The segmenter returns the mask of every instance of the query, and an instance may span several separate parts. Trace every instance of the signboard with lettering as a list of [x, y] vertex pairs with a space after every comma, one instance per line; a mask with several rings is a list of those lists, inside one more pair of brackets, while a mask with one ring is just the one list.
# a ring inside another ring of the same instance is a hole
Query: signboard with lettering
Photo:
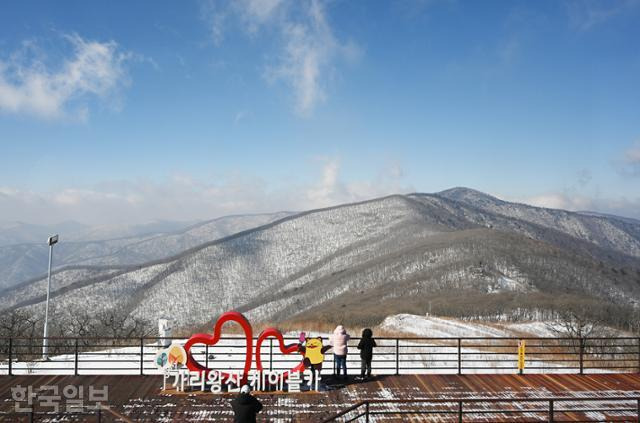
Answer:
[[[252, 328], [248, 320], [239, 312], [230, 311], [222, 314], [215, 324], [212, 334], [198, 333], [190, 337], [183, 347], [177, 344], [172, 344], [167, 348], [159, 351], [156, 357], [156, 365], [164, 370], [163, 388], [167, 388], [167, 382], [173, 378], [172, 386], [179, 391], [196, 387], [203, 391], [208, 390], [212, 392], [238, 392], [242, 385], [249, 384], [253, 390], [279, 390], [291, 392], [300, 392], [302, 384], [307, 381], [310, 389], [319, 390], [321, 363], [323, 355], [330, 346], [323, 346], [321, 337], [307, 338], [305, 334], [301, 334], [300, 342], [286, 345], [282, 334], [278, 329], [270, 327], [262, 331], [256, 341], [254, 355], [253, 335]], [[222, 326], [228, 322], [237, 323], [243, 331], [245, 346], [243, 368], [239, 370], [214, 370], [196, 360], [191, 349], [196, 345], [215, 346], [221, 339]], [[289, 370], [266, 370], [263, 365], [261, 351], [263, 343], [274, 338], [281, 354], [300, 354], [300, 361]]]

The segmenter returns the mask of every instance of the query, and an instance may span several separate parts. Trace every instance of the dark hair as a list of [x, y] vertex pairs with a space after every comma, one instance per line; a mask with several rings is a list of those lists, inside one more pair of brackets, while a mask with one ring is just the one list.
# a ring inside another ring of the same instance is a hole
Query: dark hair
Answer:
[[365, 338], [371, 338], [373, 334], [371, 329], [367, 328], [362, 331], [362, 337]]

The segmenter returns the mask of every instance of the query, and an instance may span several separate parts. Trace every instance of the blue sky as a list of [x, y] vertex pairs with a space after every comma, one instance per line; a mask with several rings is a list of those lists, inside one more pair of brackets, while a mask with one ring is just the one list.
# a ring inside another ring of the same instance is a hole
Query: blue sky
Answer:
[[640, 218], [640, 0], [576, 1], [331, 1], [241, 0], [233, 2], [4, 2], [0, 8], [0, 220], [39, 223], [76, 220], [87, 223], [145, 222], [156, 219], [193, 220], [235, 213], [309, 209], [394, 193], [433, 192], [456, 186], [471, 187], [503, 198], [549, 207], [610, 212]]

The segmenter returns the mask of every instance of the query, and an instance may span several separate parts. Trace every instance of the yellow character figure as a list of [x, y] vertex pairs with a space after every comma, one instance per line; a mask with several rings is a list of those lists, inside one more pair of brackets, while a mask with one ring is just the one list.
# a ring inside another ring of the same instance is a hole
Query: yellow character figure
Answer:
[[324, 360], [324, 356], [323, 343], [322, 338], [312, 338], [306, 340], [305, 350], [305, 359], [309, 361], [309, 363], [313, 365], [317, 365], [322, 364]]
[[315, 386], [316, 372], [319, 374], [322, 369], [322, 365], [324, 360], [324, 353], [333, 347], [331, 346], [323, 346], [323, 342], [322, 337], [307, 338], [303, 332], [299, 339], [306, 341], [304, 346], [301, 341], [298, 345], [298, 351], [304, 354], [304, 358], [303, 362], [306, 369], [311, 369], [313, 373], [313, 383]]

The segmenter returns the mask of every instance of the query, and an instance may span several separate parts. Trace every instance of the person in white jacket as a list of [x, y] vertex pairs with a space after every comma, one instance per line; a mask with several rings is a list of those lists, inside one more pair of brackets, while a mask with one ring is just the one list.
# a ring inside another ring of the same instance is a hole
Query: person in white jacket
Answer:
[[347, 343], [350, 338], [350, 336], [342, 325], [338, 325], [331, 336], [330, 340], [333, 347], [333, 351], [335, 360], [336, 373], [337, 377], [340, 377], [341, 369], [343, 369], [344, 373], [344, 378], [347, 378], [346, 355], [347, 357], [348, 349]]

